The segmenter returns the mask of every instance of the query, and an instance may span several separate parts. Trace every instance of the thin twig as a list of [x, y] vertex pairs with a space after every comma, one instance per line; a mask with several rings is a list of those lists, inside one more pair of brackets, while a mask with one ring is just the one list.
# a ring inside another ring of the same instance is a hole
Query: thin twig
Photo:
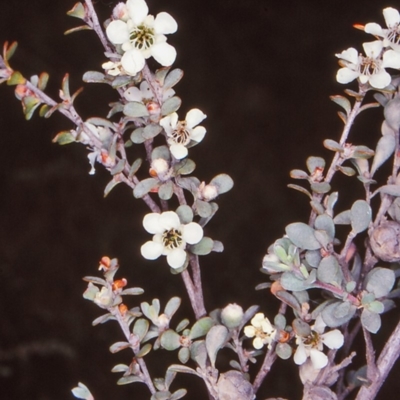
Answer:
[[267, 375], [270, 371], [273, 364], [277, 358], [277, 355], [275, 351], [276, 346], [276, 342], [274, 341], [271, 345], [267, 352], [262, 365], [253, 383], [254, 394], [255, 393], [256, 393]]
[[379, 373], [379, 378], [373, 380], [369, 386], [362, 386], [355, 400], [371, 400], [375, 398], [377, 394], [387, 377], [394, 364], [400, 355], [400, 321], [399, 321], [380, 354], [376, 364], [377, 369]]

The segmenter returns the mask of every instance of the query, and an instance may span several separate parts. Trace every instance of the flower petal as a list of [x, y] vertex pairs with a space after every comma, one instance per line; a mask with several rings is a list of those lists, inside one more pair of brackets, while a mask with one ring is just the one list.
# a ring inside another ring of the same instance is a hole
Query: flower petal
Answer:
[[190, 134], [190, 139], [191, 139], [199, 143], [200, 142], [202, 141], [206, 133], [206, 129], [202, 126], [196, 126]]
[[140, 89], [136, 87], [129, 87], [124, 93], [124, 95], [125, 99], [129, 101], [142, 102], [143, 98], [142, 93]]
[[244, 333], [246, 337], [251, 338], [255, 336], [256, 330], [253, 326], [249, 325], [244, 328]]
[[299, 344], [295, 352], [293, 359], [296, 364], [299, 365], [303, 364], [306, 360], [307, 358], [307, 354], [304, 345], [300, 344]]
[[400, 16], [399, 11], [393, 8], [389, 7], [383, 10], [383, 14], [387, 27], [390, 28], [394, 27], [398, 24], [400, 23]]
[[336, 76], [336, 80], [340, 83], [345, 84], [350, 82], [359, 77], [359, 72], [346, 67], [339, 69]]
[[383, 58], [382, 67], [385, 68], [396, 68], [396, 69], [400, 68], [400, 54], [397, 52], [393, 50], [388, 50], [383, 54]]
[[374, 35], [383, 37], [384, 33], [380, 25], [376, 23], [367, 23], [364, 28], [364, 32]]
[[378, 89], [382, 89], [389, 85], [391, 81], [391, 77], [389, 73], [388, 73], [383, 69], [377, 73], [375, 73], [369, 77], [369, 82], [371, 86]]
[[197, 125], [207, 117], [207, 115], [205, 114], [200, 110], [196, 108], [192, 109], [186, 114], [186, 120], [188, 128], [192, 128]]
[[258, 337], [256, 337], [253, 341], [253, 347], [258, 350], [259, 349], [260, 349], [264, 346], [264, 342], [262, 338]]
[[188, 155], [188, 151], [186, 147], [184, 145], [180, 144], [174, 144], [170, 146], [170, 150], [173, 156], [178, 160], [183, 158], [187, 156]]
[[141, 51], [140, 51], [136, 49], [130, 49], [124, 53], [121, 59], [121, 62], [122, 66], [127, 73], [131, 75], [135, 75], [143, 69], [145, 64], [145, 59]]
[[140, 86], [140, 90], [144, 99], [152, 99], [153, 97], [153, 93], [148, 83], [145, 80], [141, 82]]
[[163, 43], [157, 43], [153, 45], [150, 49], [151, 54], [155, 60], [163, 66], [171, 66], [174, 62], [176, 58], [176, 51], [174, 47], [165, 42], [161, 42]]
[[161, 213], [159, 221], [160, 226], [165, 230], [175, 229], [179, 228], [181, 224], [178, 216], [175, 212], [171, 211], [167, 211], [162, 213]]
[[184, 264], [187, 256], [186, 252], [182, 249], [176, 248], [178, 249], [173, 249], [167, 256], [167, 261], [170, 266], [171, 267], [175, 269], [182, 267]]
[[176, 32], [178, 27], [177, 23], [173, 17], [169, 14], [165, 12], [160, 12], [156, 17], [154, 23], [154, 29], [156, 34], [169, 34], [174, 33]]
[[129, 40], [129, 31], [126, 23], [120, 20], [116, 20], [111, 22], [110, 23], [106, 29], [106, 33], [110, 41], [114, 44], [121, 44]]
[[162, 226], [160, 226], [159, 220], [161, 214], [157, 213], [149, 213], [144, 216], [143, 221], [143, 225], [145, 229], [148, 233], [155, 234], [159, 233], [159, 234], [164, 232], [164, 230]]
[[379, 40], [378, 40], [371, 42], [367, 42], [363, 43], [363, 47], [366, 55], [369, 57], [376, 59], [380, 54], [383, 48], [383, 43]]
[[143, 0], [128, 0], [126, 4], [127, 6], [129, 15], [133, 22], [136, 26], [141, 24], [144, 20], [148, 14], [149, 9], [145, 1]]
[[163, 245], [159, 243], [155, 243], [154, 241], [149, 241], [147, 242], [141, 246], [141, 253], [144, 258], [149, 260], [153, 260], [158, 258], [162, 253], [164, 247]]
[[264, 313], [256, 313], [254, 317], [251, 319], [251, 323], [254, 327], [259, 328], [261, 328], [262, 324], [262, 322], [265, 318]]
[[341, 348], [344, 342], [344, 338], [342, 333], [337, 329], [328, 332], [322, 335], [321, 336], [322, 341], [328, 348], [333, 349], [337, 349]]
[[182, 236], [186, 243], [193, 244], [199, 243], [203, 236], [203, 231], [202, 227], [198, 224], [194, 222], [191, 222], [191, 223], [184, 225], [182, 231]]
[[316, 349], [310, 349], [310, 358], [312, 362], [313, 367], [316, 369], [320, 369], [324, 368], [327, 364], [328, 363], [328, 359], [326, 355], [322, 352]]
[[354, 48], [349, 48], [347, 49], [342, 51], [342, 53], [338, 54], [336, 54], [336, 57], [350, 62], [354, 64], [358, 64], [358, 51]]

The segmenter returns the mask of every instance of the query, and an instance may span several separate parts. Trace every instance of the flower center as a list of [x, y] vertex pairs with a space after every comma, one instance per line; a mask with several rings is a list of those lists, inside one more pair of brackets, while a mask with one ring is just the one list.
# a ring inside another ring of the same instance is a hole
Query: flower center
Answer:
[[172, 250], [178, 248], [182, 245], [183, 241], [182, 237], [181, 232], [173, 228], [173, 229], [164, 232], [162, 236], [162, 241], [165, 247]]
[[320, 337], [318, 333], [314, 331], [312, 331], [310, 335], [306, 338], [305, 338], [303, 343], [306, 345], [309, 345], [313, 347], [318, 347], [318, 345], [320, 341]]
[[362, 75], [370, 76], [371, 75], [375, 73], [380, 72], [379, 71], [381, 67], [381, 61], [377, 59], [369, 57], [363, 57], [363, 58], [362, 62], [360, 66], [360, 71]]
[[399, 44], [400, 40], [400, 28], [397, 24], [397, 26], [390, 29], [388, 35], [387, 34], [387, 39], [391, 42], [395, 44]]
[[176, 128], [171, 135], [173, 139], [177, 144], [181, 144], [185, 145], [189, 143], [190, 141], [190, 133], [188, 130], [186, 121], [179, 121]]
[[154, 43], [154, 30], [151, 28], [147, 27], [144, 25], [139, 25], [141, 26], [134, 27], [130, 34], [130, 39], [134, 47], [140, 50], [145, 50], [151, 47]]

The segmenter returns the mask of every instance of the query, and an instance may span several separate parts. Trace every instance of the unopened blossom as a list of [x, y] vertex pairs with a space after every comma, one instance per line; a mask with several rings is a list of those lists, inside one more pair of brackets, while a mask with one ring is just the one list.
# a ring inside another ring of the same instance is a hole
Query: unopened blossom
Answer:
[[146, 231], [154, 235], [151, 241], [146, 242], [141, 248], [141, 253], [144, 258], [151, 260], [157, 259], [160, 255], [166, 255], [168, 264], [173, 268], [177, 269], [183, 266], [186, 260], [187, 254], [185, 249], [187, 244], [196, 244], [203, 238], [203, 229], [199, 224], [192, 222], [185, 224], [181, 223], [178, 215], [172, 211], [168, 211], [161, 213], [151, 213], [144, 216], [143, 225]]
[[211, 184], [205, 184], [205, 182], [203, 182], [199, 185], [198, 190], [198, 198], [205, 201], [210, 201], [216, 198], [219, 194], [218, 189], [215, 185]]
[[375, 23], [367, 23], [364, 27], [364, 31], [378, 37], [382, 38], [384, 47], [390, 47], [397, 51], [400, 51], [400, 16], [399, 11], [393, 8], [389, 7], [383, 10], [383, 13], [387, 28], [387, 29], [382, 28], [379, 24]]
[[197, 125], [207, 117], [201, 110], [195, 108], [190, 110], [186, 115], [185, 120], [181, 121], [178, 120], [178, 114], [175, 112], [161, 119], [159, 123], [164, 129], [167, 135], [167, 141], [170, 147], [170, 150], [173, 156], [177, 159], [181, 159], [187, 156], [188, 152], [187, 147], [192, 141], [197, 143], [201, 142], [205, 135], [206, 129], [202, 126]]
[[157, 158], [152, 161], [150, 171], [150, 175], [153, 177], [158, 177], [161, 181], [165, 181], [169, 179], [170, 178], [172, 174], [172, 170], [170, 168], [169, 164], [165, 159], [161, 158]]
[[318, 370], [324, 368], [328, 362], [328, 357], [323, 352], [323, 345], [327, 346], [330, 349], [339, 349], [344, 344], [344, 338], [340, 330], [336, 329], [323, 333], [326, 326], [321, 317], [318, 316], [315, 323], [311, 328], [311, 334], [305, 337], [296, 334], [296, 343], [298, 346], [294, 355], [294, 362], [298, 365], [303, 365], [309, 357], [313, 367]]
[[231, 304], [228, 304], [221, 312], [221, 320], [224, 325], [229, 328], [232, 329], [239, 327], [242, 321], [243, 315], [244, 315], [243, 308], [235, 303]]
[[127, 21], [129, 18], [129, 14], [128, 9], [126, 4], [122, 2], [120, 2], [114, 7], [112, 15], [114, 19], [119, 19], [125, 21]]
[[167, 43], [165, 34], [170, 34], [176, 32], [177, 28], [177, 24], [174, 18], [169, 14], [165, 12], [161, 12], [155, 17], [148, 14], [148, 6], [144, 0], [127, 0], [126, 5], [126, 11], [122, 6], [118, 6], [122, 9], [116, 11], [117, 15], [121, 14], [121, 19], [116, 19], [110, 22], [106, 29], [106, 33], [110, 41], [115, 45], [120, 45], [123, 52], [121, 62], [124, 69], [129, 75], [135, 75], [142, 70], [145, 64], [145, 59], [152, 57], [163, 66], [170, 66], [175, 60], [176, 56], [176, 52], [175, 48]]
[[244, 329], [244, 333], [247, 337], [252, 338], [254, 337], [253, 342], [253, 347], [256, 349], [261, 349], [264, 345], [268, 345], [268, 348], [270, 348], [276, 334], [276, 330], [274, 326], [270, 323], [269, 319], [265, 317], [263, 313], [258, 313], [251, 319], [251, 325], [246, 326]]
[[373, 87], [379, 89], [384, 88], [390, 84], [391, 80], [390, 74], [384, 68], [400, 68], [400, 54], [391, 49], [383, 51], [383, 42], [378, 41], [363, 43], [363, 46], [366, 56], [359, 55], [356, 49], [352, 48], [345, 50], [341, 53], [335, 55], [342, 60], [344, 67], [339, 69], [337, 73], [336, 78], [339, 83], [348, 83], [358, 78], [362, 84], [368, 83]]
[[106, 71], [107, 74], [113, 76], [117, 76], [121, 74], [123, 67], [122, 69], [122, 65], [120, 61], [115, 62], [111, 61], [109, 61], [102, 64], [102, 68]]
[[92, 301], [100, 307], [105, 309], [113, 305], [114, 300], [113, 299], [113, 295], [112, 291], [110, 287], [102, 286], [101, 290], [90, 282], [86, 290], [83, 294], [84, 298]]

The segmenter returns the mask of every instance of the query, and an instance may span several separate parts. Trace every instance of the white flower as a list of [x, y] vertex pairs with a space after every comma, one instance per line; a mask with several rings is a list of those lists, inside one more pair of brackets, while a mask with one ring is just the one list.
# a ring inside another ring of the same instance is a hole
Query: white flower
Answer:
[[164, 129], [168, 137], [168, 143], [170, 146], [170, 151], [176, 159], [181, 159], [187, 156], [188, 151], [186, 146], [192, 141], [197, 143], [201, 142], [205, 135], [206, 129], [202, 126], [197, 125], [207, 117], [200, 109], [191, 109], [186, 115], [185, 121], [178, 121], [178, 114], [174, 112], [161, 119], [159, 123]]
[[372, 42], [363, 43], [366, 58], [358, 54], [356, 49], [352, 48], [345, 50], [341, 53], [335, 55], [340, 58], [345, 66], [338, 70], [336, 77], [339, 83], [348, 83], [357, 78], [364, 84], [368, 82], [373, 87], [379, 89], [384, 88], [390, 84], [391, 80], [390, 74], [385, 71], [385, 68], [400, 68], [400, 54], [391, 49], [383, 52], [383, 43], [379, 40]]
[[161, 213], [151, 213], [144, 216], [143, 225], [147, 232], [154, 234], [152, 241], [146, 242], [141, 248], [141, 253], [144, 258], [151, 260], [157, 259], [161, 255], [166, 255], [168, 264], [175, 269], [182, 267], [186, 260], [186, 244], [196, 244], [203, 238], [203, 230], [201, 226], [195, 222], [191, 222], [187, 224], [181, 224], [179, 217], [173, 210]]
[[169, 14], [165, 12], [161, 12], [155, 17], [148, 14], [148, 6], [144, 0], [127, 0], [126, 5], [127, 16], [124, 9], [122, 13], [122, 19], [113, 20], [106, 28], [106, 33], [110, 41], [115, 45], [120, 45], [124, 52], [121, 59], [122, 66], [127, 73], [131, 75], [135, 75], [142, 70], [145, 64], [145, 59], [152, 57], [163, 66], [170, 66], [175, 61], [176, 55], [176, 51], [174, 47], [166, 43], [166, 34], [174, 33], [177, 29], [177, 24], [174, 18]]
[[308, 356], [312, 362], [312, 366], [317, 370], [324, 368], [328, 362], [328, 358], [322, 351], [324, 345], [331, 349], [337, 349], [343, 346], [344, 340], [343, 334], [337, 329], [324, 333], [323, 332], [326, 326], [320, 316], [318, 316], [313, 327], [310, 336], [305, 337], [296, 334], [296, 343], [298, 346], [294, 355], [294, 361], [297, 365], [301, 365], [306, 362]]
[[270, 322], [264, 315], [263, 313], [258, 313], [251, 319], [251, 325], [249, 325], [244, 328], [244, 333], [247, 337], [252, 338], [254, 337], [253, 343], [254, 349], [261, 349], [266, 343], [269, 349], [270, 348], [276, 333], [276, 330]]
[[399, 11], [393, 8], [389, 7], [383, 10], [383, 14], [385, 19], [386, 25], [388, 29], [383, 29], [379, 24], [375, 23], [369, 23], [365, 25], [364, 30], [365, 32], [382, 38], [384, 47], [392, 47], [395, 51], [400, 51], [400, 16]]

